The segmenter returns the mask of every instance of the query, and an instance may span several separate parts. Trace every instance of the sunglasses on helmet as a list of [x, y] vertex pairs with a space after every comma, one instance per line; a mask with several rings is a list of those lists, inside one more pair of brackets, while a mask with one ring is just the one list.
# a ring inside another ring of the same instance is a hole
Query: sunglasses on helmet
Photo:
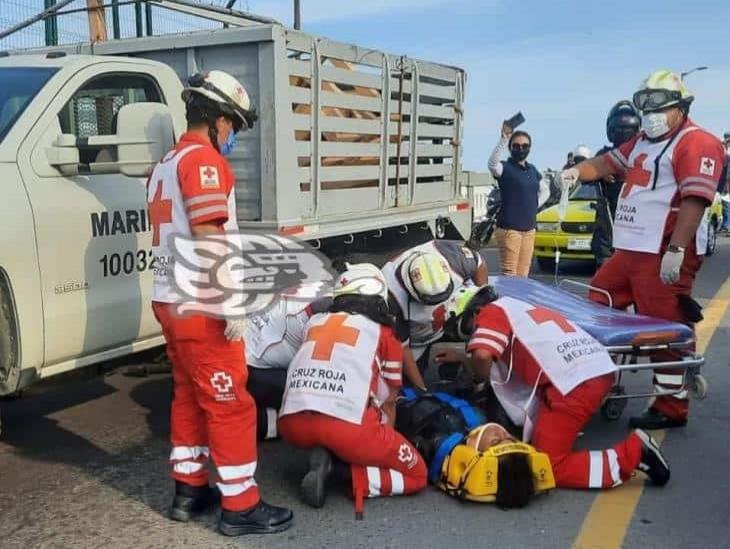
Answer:
[[681, 91], [660, 89], [647, 89], [636, 92], [633, 97], [634, 106], [641, 111], [644, 112], [661, 109], [672, 104], [676, 104], [682, 100], [682, 96]]

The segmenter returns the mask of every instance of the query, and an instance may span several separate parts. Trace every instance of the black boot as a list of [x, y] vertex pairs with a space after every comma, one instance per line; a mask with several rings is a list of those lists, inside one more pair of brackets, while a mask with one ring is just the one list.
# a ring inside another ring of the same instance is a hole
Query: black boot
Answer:
[[653, 408], [650, 408], [640, 416], [630, 418], [629, 422], [629, 426], [633, 428], [653, 430], [669, 428], [682, 427], [687, 424], [687, 419], [676, 419], [670, 418]]
[[328, 478], [333, 469], [331, 455], [325, 448], [318, 447], [313, 449], [309, 456], [309, 470], [304, 477], [301, 483], [301, 493], [303, 501], [307, 504], [316, 508], [320, 508], [324, 505], [326, 497], [326, 486]]
[[202, 512], [218, 503], [220, 499], [220, 493], [216, 490], [208, 486], [195, 487], [176, 480], [175, 487], [175, 492], [169, 516], [173, 520], [184, 522], [190, 521], [191, 515]]
[[668, 463], [661, 452], [657, 443], [650, 435], [641, 429], [636, 429], [635, 433], [639, 438], [643, 444], [641, 461], [637, 468], [648, 475], [654, 485], [663, 486], [670, 480], [670, 469]]
[[289, 528], [293, 522], [293, 514], [291, 510], [281, 507], [270, 505], [262, 500], [254, 507], [245, 511], [231, 511], [222, 509], [219, 525], [220, 532], [228, 536], [236, 536], [248, 534], [263, 534], [280, 532]]

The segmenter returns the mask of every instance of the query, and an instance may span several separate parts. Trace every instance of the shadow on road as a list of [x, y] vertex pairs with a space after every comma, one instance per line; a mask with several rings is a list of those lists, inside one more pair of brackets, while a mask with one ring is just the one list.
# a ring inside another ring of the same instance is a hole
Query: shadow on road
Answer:
[[[160, 514], [167, 514], [169, 492], [158, 489], [167, 477], [167, 444], [171, 382], [169, 376], [156, 376], [140, 383], [132, 388], [130, 395], [136, 403], [146, 409], [146, 417], [149, 434], [143, 442], [124, 446], [118, 451], [106, 450], [93, 442], [98, 439], [103, 443], [112, 441], [111, 447], [122, 445], [129, 429], [129, 401], [123, 397], [114, 399], [113, 404], [91, 408], [98, 408], [109, 417], [99, 419], [98, 412], [87, 418], [73, 417], [73, 427], [85, 432], [83, 436], [61, 425], [66, 415], [76, 407], [104, 398], [112, 398], [121, 391], [109, 383], [107, 377], [81, 383], [63, 385], [55, 390], [21, 399], [2, 402], [4, 427], [0, 442], [15, 449], [18, 456], [36, 461], [65, 465], [76, 469], [119, 492], [126, 497], [144, 503]], [[66, 411], [62, 420], [49, 417], [62, 410]], [[157, 486], [150, 485], [150, 478], [157, 479]], [[17, 486], [21, 494], [24, 487]], [[5, 478], [7, 483], [12, 484], [12, 480]]]

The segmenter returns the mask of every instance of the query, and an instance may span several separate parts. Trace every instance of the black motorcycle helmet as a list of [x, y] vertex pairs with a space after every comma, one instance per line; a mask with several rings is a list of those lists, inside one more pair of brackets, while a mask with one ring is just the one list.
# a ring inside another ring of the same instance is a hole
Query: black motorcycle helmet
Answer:
[[608, 115], [606, 126], [608, 140], [616, 147], [626, 142], [639, 132], [641, 121], [639, 113], [631, 102], [627, 100], [622, 100], [612, 107]]

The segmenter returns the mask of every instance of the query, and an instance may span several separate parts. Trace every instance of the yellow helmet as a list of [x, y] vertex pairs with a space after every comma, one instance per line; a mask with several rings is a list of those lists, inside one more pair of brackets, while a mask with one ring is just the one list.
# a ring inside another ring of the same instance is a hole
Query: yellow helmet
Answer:
[[454, 325], [455, 334], [460, 340], [467, 341], [471, 336], [474, 329], [474, 318], [480, 307], [496, 300], [498, 297], [492, 286], [487, 285], [483, 286], [463, 286], [454, 291], [448, 300], [446, 305], [447, 309], [447, 318], [450, 320], [456, 318]]
[[633, 97], [633, 102], [636, 108], [645, 113], [663, 109], [671, 106], [678, 105], [689, 106], [694, 99], [693, 95], [685, 85], [680, 75], [674, 72], [667, 70], [659, 70], [648, 76], [642, 83], [639, 91], [636, 92]]
[[400, 268], [401, 279], [405, 288], [412, 298], [419, 302], [429, 305], [437, 305], [447, 300], [453, 291], [454, 285], [447, 261], [440, 254], [432, 252], [415, 252], [403, 261]]
[[340, 296], [353, 294], [357, 295], [374, 296], [378, 296], [387, 302], [388, 294], [387, 283], [382, 273], [378, 267], [372, 264], [368, 263], [351, 264], [347, 263], [345, 272], [341, 273], [334, 286], [333, 295], [334, 299]]

